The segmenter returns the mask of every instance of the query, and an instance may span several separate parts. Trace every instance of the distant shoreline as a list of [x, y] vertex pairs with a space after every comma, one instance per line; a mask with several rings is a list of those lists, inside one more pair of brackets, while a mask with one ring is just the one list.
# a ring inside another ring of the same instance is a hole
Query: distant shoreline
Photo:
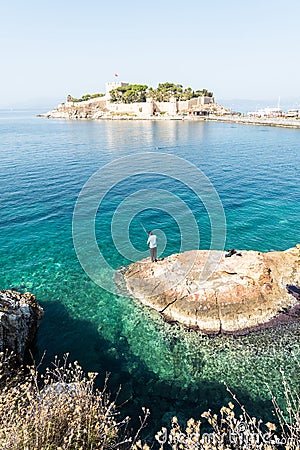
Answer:
[[265, 118], [261, 117], [261, 118], [256, 117], [240, 116], [233, 115], [223, 116], [210, 115], [207, 119], [208, 121], [223, 122], [242, 124], [250, 125], [278, 127], [300, 129], [300, 119], [292, 119], [279, 117], [275, 118]]
[[110, 121], [120, 120], [133, 121], [168, 121], [172, 120], [183, 121], [199, 121], [203, 122], [205, 121], [234, 123], [239, 124], [262, 126], [267, 126], [298, 129], [300, 128], [300, 119], [291, 119], [279, 117], [280, 118], [262, 118], [232, 115], [214, 115], [212, 114], [208, 116], [183, 116], [179, 115], [175, 116], [158, 116], [138, 117], [122, 115], [116, 116], [106, 116], [95, 119], [78, 117], [74, 118], [68, 117], [61, 117], [53, 116], [49, 114], [39, 114], [37, 117], [76, 121], [76, 120], [99, 121], [105, 120]]

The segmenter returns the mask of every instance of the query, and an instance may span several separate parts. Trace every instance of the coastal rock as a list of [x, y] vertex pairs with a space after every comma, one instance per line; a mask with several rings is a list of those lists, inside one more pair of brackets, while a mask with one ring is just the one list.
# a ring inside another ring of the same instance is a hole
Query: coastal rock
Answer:
[[[259, 327], [273, 320], [297, 306], [298, 300], [287, 291], [286, 285], [298, 285], [300, 281], [300, 245], [285, 251], [275, 251], [264, 253], [253, 251], [238, 251], [230, 257], [226, 257], [226, 252], [202, 250], [195, 250], [173, 255], [153, 263], [146, 259], [130, 265], [127, 269], [120, 270], [117, 276], [119, 286], [123, 285], [126, 293], [162, 313], [169, 320], [179, 322], [189, 327], [193, 327], [208, 333], [218, 333], [223, 332], [234, 333]], [[212, 262], [216, 265], [210, 270]]]
[[44, 114], [40, 114], [39, 117], [54, 118], [75, 120], [76, 119], [98, 119], [102, 118], [105, 114], [106, 110], [106, 102], [100, 99], [93, 99], [93, 100], [81, 102], [77, 102], [67, 101], [69, 102], [59, 104], [56, 108], [49, 112]]
[[41, 306], [39, 306], [34, 295], [28, 292], [23, 294], [10, 290], [0, 290], [0, 352], [6, 351], [13, 352], [16, 356], [19, 362], [23, 361], [25, 351], [32, 341], [36, 333], [38, 326], [43, 314], [43, 310]]

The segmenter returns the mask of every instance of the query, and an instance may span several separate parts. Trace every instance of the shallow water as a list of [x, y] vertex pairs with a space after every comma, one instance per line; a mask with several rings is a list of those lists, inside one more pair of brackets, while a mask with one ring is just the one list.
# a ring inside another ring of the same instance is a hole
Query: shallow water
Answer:
[[[181, 157], [196, 165], [209, 179], [220, 196], [226, 215], [226, 248], [253, 249], [262, 251], [287, 249], [300, 241], [299, 130], [212, 123], [171, 121], [151, 122], [102, 121], [98, 122], [37, 119], [32, 112], [16, 112], [0, 111], [1, 152], [0, 183], [1, 190], [0, 229], [1, 287], [33, 292], [45, 308], [45, 316], [40, 327], [35, 356], [40, 357], [46, 348], [46, 363], [56, 354], [70, 353], [72, 359], [78, 359], [85, 369], [112, 372], [110, 385], [113, 390], [122, 383], [122, 398], [130, 398], [128, 408], [132, 411], [143, 405], [150, 407], [155, 422], [166, 421], [172, 413], [181, 416], [198, 415], [207, 407], [218, 407], [231, 398], [224, 388], [223, 381], [257, 414], [267, 414], [271, 388], [278, 397], [283, 396], [280, 369], [284, 368], [293, 385], [298, 389], [298, 364], [300, 341], [298, 322], [272, 331], [241, 337], [207, 337], [164, 322], [158, 314], [129, 299], [111, 294], [95, 284], [84, 272], [77, 259], [72, 240], [72, 216], [76, 200], [83, 186], [98, 169], [118, 158], [148, 151]], [[111, 222], [116, 208], [131, 194], [140, 190], [162, 189], [181, 199], [194, 214], [200, 231], [200, 248], [209, 248], [211, 224], [204, 206], [191, 189], [180, 182], [162, 175], [163, 172], [132, 177], [113, 186], [104, 199], [96, 219], [96, 234], [102, 253], [113, 268], [130, 262], [122, 236], [122, 225], [119, 229], [119, 252], [111, 235]], [[160, 210], [159, 195], [156, 191], [153, 206], [151, 197], [140, 207], [137, 215], [131, 218], [129, 235], [137, 254], [147, 254], [146, 237], [141, 224], [147, 228], [157, 228], [162, 242], [166, 236], [164, 256], [181, 250], [180, 210], [178, 217]], [[193, 248], [193, 239], [186, 239], [185, 246]]]

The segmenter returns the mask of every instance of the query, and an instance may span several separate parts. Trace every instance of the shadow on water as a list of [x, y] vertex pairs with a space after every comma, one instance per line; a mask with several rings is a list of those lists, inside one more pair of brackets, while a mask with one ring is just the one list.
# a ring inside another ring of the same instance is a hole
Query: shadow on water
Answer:
[[[130, 351], [129, 345], [125, 342], [121, 351], [116, 353], [112, 343], [104, 339], [100, 336], [96, 326], [87, 320], [77, 319], [72, 318], [63, 304], [59, 301], [43, 302], [44, 314], [36, 340], [32, 350], [35, 361], [39, 362], [46, 351], [42, 368], [48, 367], [57, 355], [60, 359], [66, 352], [70, 354], [69, 361], [77, 360], [85, 371], [98, 371], [97, 387], [102, 388], [106, 372], [110, 373], [108, 386], [113, 398], [121, 385], [121, 392], [118, 397], [118, 403], [123, 405], [120, 413], [132, 417], [132, 425], [135, 429], [139, 423], [138, 417], [141, 413], [141, 407], [145, 406], [150, 409], [151, 414], [147, 429], [151, 436], [163, 425], [168, 427], [171, 417], [175, 415], [182, 420], [192, 417], [199, 418], [202, 412], [211, 409], [214, 413], [233, 399], [221, 382], [202, 381], [191, 385], [187, 388], [176, 382], [161, 381], [156, 374], [149, 370], [139, 358], [131, 355], [131, 359], [134, 369], [131, 374], [126, 368], [125, 359]], [[246, 408], [249, 413], [267, 421], [272, 418], [272, 407], [271, 402], [251, 398], [246, 391], [239, 390], [234, 392], [239, 400]]]

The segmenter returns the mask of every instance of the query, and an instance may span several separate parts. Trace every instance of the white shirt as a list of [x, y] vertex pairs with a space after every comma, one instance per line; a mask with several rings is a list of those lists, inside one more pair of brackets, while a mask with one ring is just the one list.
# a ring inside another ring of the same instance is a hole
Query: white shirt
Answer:
[[154, 248], [157, 247], [157, 239], [156, 235], [149, 235], [147, 242], [147, 244], [148, 244], [150, 248]]

